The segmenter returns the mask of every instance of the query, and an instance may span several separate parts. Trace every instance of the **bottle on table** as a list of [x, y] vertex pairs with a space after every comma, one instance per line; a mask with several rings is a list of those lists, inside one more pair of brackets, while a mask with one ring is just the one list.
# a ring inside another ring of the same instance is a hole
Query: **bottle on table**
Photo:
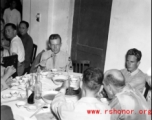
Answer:
[[37, 77], [37, 78], [35, 82], [34, 92], [35, 94], [35, 99], [37, 100], [41, 99], [42, 91], [42, 84], [40, 80], [40, 74], [38, 72]]
[[73, 67], [71, 58], [70, 56], [68, 60], [67, 71], [69, 73], [73, 73]]
[[34, 87], [35, 77], [36, 76], [32, 75], [32, 79], [27, 82], [26, 87], [27, 103], [30, 104], [34, 104], [35, 100], [34, 102]]

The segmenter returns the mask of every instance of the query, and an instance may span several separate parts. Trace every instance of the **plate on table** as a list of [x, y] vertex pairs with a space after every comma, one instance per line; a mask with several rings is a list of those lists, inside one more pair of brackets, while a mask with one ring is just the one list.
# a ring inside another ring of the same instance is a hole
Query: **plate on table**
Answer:
[[51, 103], [54, 98], [58, 93], [58, 91], [46, 91], [44, 92], [43, 92], [42, 96], [45, 101], [49, 103]]

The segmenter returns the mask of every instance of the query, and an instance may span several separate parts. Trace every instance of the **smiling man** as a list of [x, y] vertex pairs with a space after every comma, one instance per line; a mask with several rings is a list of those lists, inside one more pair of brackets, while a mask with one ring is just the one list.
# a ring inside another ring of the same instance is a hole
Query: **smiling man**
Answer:
[[151, 87], [150, 82], [147, 75], [144, 73], [139, 69], [138, 68], [140, 64], [140, 62], [142, 55], [141, 51], [138, 50], [134, 48], [129, 50], [128, 51], [126, 55], [126, 69], [121, 70], [122, 74], [124, 75], [126, 84], [130, 84], [132, 87], [137, 89], [141, 92], [143, 92], [143, 90], [145, 86], [146, 80], [147, 82]]
[[59, 69], [65, 68], [68, 63], [68, 54], [65, 52], [61, 50], [62, 41], [60, 35], [56, 34], [51, 34], [53, 35], [50, 35], [48, 43], [49, 50], [43, 53], [41, 59], [41, 66], [45, 67], [45, 68], [50, 70], [52, 69], [56, 69], [61, 70]]

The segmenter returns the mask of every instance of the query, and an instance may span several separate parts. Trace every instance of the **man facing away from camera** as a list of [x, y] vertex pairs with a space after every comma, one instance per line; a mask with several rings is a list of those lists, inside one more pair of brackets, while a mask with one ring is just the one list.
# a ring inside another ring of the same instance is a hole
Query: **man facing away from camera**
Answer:
[[[151, 115], [150, 106], [149, 107], [145, 99], [139, 91], [133, 88], [128, 84], [126, 86], [125, 81], [125, 79], [120, 70], [113, 69], [105, 72], [103, 84], [104, 86], [104, 88], [107, 94], [109, 99], [111, 99], [111, 100], [110, 104], [109, 104], [111, 108], [111, 120], [149, 120], [151, 119]], [[110, 112], [110, 111], [107, 111], [107, 113]]]
[[[83, 76], [81, 87], [82, 92], [82, 96], [78, 101], [74, 103], [68, 102], [66, 100], [65, 94], [66, 90], [70, 85], [68, 80], [63, 83], [65, 84], [63, 84], [59, 94], [57, 95], [56, 96], [51, 105], [51, 109], [53, 113], [57, 116], [58, 119], [63, 120], [110, 120], [110, 114], [104, 114], [104, 111], [110, 109], [108, 105], [104, 103], [101, 102], [96, 96], [100, 89], [103, 79], [103, 72], [98, 68], [89, 68], [84, 71]], [[97, 110], [101, 113], [88, 113], [88, 110]]]

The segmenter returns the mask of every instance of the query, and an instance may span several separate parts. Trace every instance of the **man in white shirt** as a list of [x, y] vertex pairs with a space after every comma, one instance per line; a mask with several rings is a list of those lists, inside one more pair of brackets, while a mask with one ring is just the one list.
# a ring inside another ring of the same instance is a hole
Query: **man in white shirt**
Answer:
[[12, 23], [16, 25], [17, 26], [18, 26], [21, 20], [21, 14], [20, 13], [16, 8], [17, 3], [16, 0], [11, 0], [10, 3], [10, 8], [5, 9], [4, 13], [3, 18], [6, 24], [8, 23]]
[[65, 52], [61, 50], [60, 49], [62, 44], [60, 35], [56, 34], [51, 34], [53, 35], [50, 35], [49, 39], [48, 46], [50, 50], [47, 51], [42, 54], [40, 62], [40, 65], [46, 68], [47, 69], [52, 70], [50, 69], [55, 69], [59, 70], [63, 68], [64, 70], [65, 68], [68, 63], [68, 54]]
[[65, 93], [67, 88], [69, 88], [70, 85], [69, 80], [65, 81], [62, 86], [59, 94], [56, 96], [51, 105], [51, 109], [52, 111], [56, 116], [59, 120], [110, 120], [110, 114], [105, 114], [105, 111], [110, 109], [108, 105], [104, 103], [103, 103], [97, 98], [96, 97], [97, 93], [98, 93], [102, 83], [103, 77], [103, 72], [98, 68], [89, 68], [85, 70], [83, 74], [83, 78], [81, 87], [82, 91], [82, 95], [81, 99], [74, 103], [66, 101]]
[[21, 40], [17, 35], [17, 29], [15, 25], [11, 23], [9, 23], [5, 25], [5, 34], [7, 38], [7, 39], [11, 41], [10, 46], [10, 55], [16, 55], [17, 53], [18, 57], [18, 61], [17, 72], [19, 76], [23, 74], [24, 72], [24, 67], [25, 53], [23, 44]]

